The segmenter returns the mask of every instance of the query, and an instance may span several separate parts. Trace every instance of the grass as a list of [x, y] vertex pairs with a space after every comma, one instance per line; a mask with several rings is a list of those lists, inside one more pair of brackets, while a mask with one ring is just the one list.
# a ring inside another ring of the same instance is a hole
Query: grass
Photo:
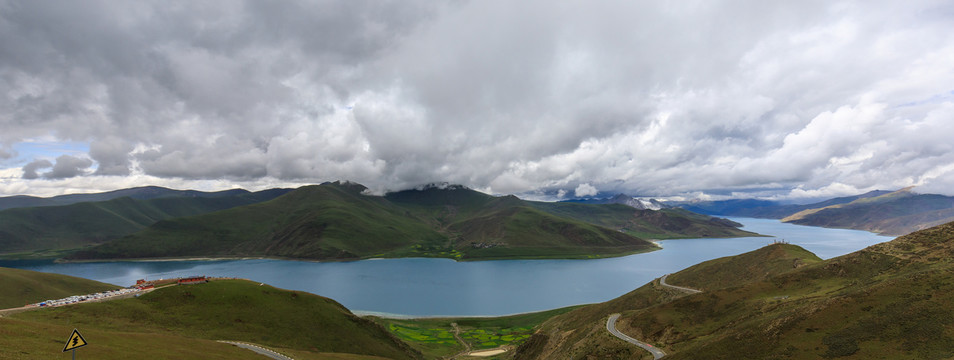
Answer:
[[17, 307], [52, 299], [59, 299], [74, 295], [89, 294], [118, 288], [117, 286], [71, 276], [0, 267], [0, 294], [0, 309]]
[[749, 236], [754, 234], [736, 229], [730, 224], [680, 210], [641, 211], [621, 205], [552, 204], [523, 201], [513, 196], [494, 197], [461, 187], [432, 187], [389, 194], [383, 197], [364, 195], [365, 187], [350, 183], [329, 183], [324, 185], [303, 187], [270, 201], [192, 217], [163, 220], [136, 234], [90, 249], [78, 251], [69, 259], [103, 259], [158, 258], [204, 256], [260, 256], [297, 259], [350, 260], [377, 257], [438, 257], [462, 260], [550, 258], [594, 258], [624, 255], [658, 249], [655, 245], [631, 234], [638, 233], [652, 234], [656, 238]]
[[393, 319], [374, 317], [370, 318], [384, 326], [396, 336], [424, 354], [425, 358], [434, 359], [450, 356], [462, 352], [465, 348], [453, 337], [454, 328], [452, 324], [456, 323], [460, 329], [460, 337], [469, 344], [473, 350], [490, 349], [505, 346], [517, 346], [530, 337], [537, 327], [549, 318], [571, 311], [580, 306], [576, 306], [540, 312], [500, 317], [449, 318]]
[[22, 321], [88, 329], [111, 333], [130, 333], [175, 336], [195, 339], [244, 341], [277, 348], [284, 348], [310, 352], [326, 352], [381, 356], [398, 359], [416, 358], [415, 353], [378, 325], [355, 316], [333, 300], [302, 292], [287, 291], [242, 280], [220, 280], [205, 284], [165, 287], [136, 298], [70, 306], [15, 314], [14, 318]]
[[765, 358], [770, 359], [857, 359], [880, 358], [903, 359], [946, 359], [954, 357], [954, 285], [950, 276], [954, 271], [954, 223], [916, 233], [854, 253], [823, 261], [800, 248], [790, 245], [776, 244], [742, 255], [713, 260], [689, 268], [669, 277], [671, 284], [703, 288], [704, 293], [667, 299], [661, 293], [666, 290], [650, 284], [613, 301], [584, 307], [546, 322], [535, 340], [531, 337], [516, 358], [537, 358], [557, 354], [557, 358], [576, 358], [621, 351], [619, 341], [605, 339], [596, 324], [610, 312], [623, 312], [617, 326], [624, 333], [659, 346], [668, 352], [667, 359]]
[[69, 205], [17, 208], [0, 211], [0, 249], [8, 253], [5, 257], [46, 257], [64, 250], [73, 250], [87, 245], [100, 243], [134, 233], [161, 220], [207, 213], [268, 200], [282, 193], [278, 191], [265, 191], [257, 193], [239, 193], [230, 196], [210, 197], [174, 197], [138, 200], [126, 197], [96, 202], [83, 202]]

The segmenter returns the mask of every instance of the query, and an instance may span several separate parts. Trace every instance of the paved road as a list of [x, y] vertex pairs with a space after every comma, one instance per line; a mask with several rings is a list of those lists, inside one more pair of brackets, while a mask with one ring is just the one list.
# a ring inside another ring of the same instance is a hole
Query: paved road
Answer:
[[218, 342], [229, 344], [250, 350], [276, 360], [294, 360], [289, 357], [274, 351], [252, 344], [233, 341], [225, 341], [221, 340]]
[[671, 274], [666, 274], [660, 278], [660, 285], [671, 288], [679, 290], [693, 294], [697, 293], [701, 293], [702, 291], [694, 289], [683, 287], [671, 285], [667, 283], [666, 282], [666, 278]]
[[609, 332], [615, 336], [623, 340], [640, 347], [648, 351], [653, 355], [654, 359], [659, 359], [665, 356], [665, 352], [653, 346], [630, 337], [617, 330], [615, 325], [620, 315], [618, 312], [609, 316], [606, 327]]
[[[650, 352], [654, 357], [654, 359], [659, 359], [666, 355], [663, 351], [648, 344], [632, 338], [622, 333], [616, 329], [615, 324], [621, 314], [617, 313], [611, 315], [607, 321], [606, 327], [609, 332], [615, 336], [623, 340], [638, 346]], [[694, 289], [671, 285], [665, 282], [670, 273], [660, 277], [660, 285], [682, 291], [691, 294], [701, 293], [702, 291]]]

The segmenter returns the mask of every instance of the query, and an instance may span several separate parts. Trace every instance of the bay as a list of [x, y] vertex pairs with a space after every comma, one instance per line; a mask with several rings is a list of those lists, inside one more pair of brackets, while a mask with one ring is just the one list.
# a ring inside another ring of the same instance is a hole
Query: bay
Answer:
[[722, 239], [687, 239], [659, 241], [663, 250], [615, 258], [587, 260], [516, 260], [457, 262], [447, 259], [408, 258], [404, 259], [378, 259], [347, 262], [319, 262], [259, 259], [255, 260], [167, 261], [72, 263], [59, 264], [48, 261], [0, 261], [0, 266], [71, 275], [123, 286], [134, 284], [137, 279], [154, 279], [198, 275], [244, 278], [287, 289], [306, 291], [335, 299], [356, 313], [377, 313], [413, 316], [493, 316], [538, 311], [574, 305], [606, 301], [624, 294], [661, 276], [707, 260], [751, 251], [776, 241], [783, 241], [801, 246], [825, 259], [849, 253], [893, 238], [862, 231], [792, 225], [769, 219], [731, 218], [745, 225], [743, 229], [770, 236]]

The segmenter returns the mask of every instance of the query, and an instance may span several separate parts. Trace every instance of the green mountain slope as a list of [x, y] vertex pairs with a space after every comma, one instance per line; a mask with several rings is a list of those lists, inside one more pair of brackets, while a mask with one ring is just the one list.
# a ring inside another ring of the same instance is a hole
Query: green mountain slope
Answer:
[[444, 237], [423, 223], [416, 221], [399, 208], [391, 205], [382, 198], [362, 195], [363, 186], [352, 184], [326, 184], [303, 187], [271, 201], [198, 216], [161, 221], [141, 232], [73, 255], [72, 258], [133, 258], [199, 256], [266, 256], [317, 259], [353, 259], [402, 249], [417, 244], [444, 243]]
[[815, 208], [804, 210], [786, 217], [782, 221], [805, 225], [866, 230], [888, 235], [898, 235], [907, 233], [954, 220], [954, 197], [930, 194], [916, 194], [907, 189], [878, 196], [859, 199], [848, 203]]
[[[647, 311], [685, 296], [684, 292], [661, 286], [656, 280], [615, 299], [603, 303], [584, 306], [573, 311], [550, 319], [541, 326], [540, 330], [516, 351], [516, 359], [573, 359], [594, 356], [600, 358], [652, 358], [647, 352], [611, 336], [605, 329], [606, 318], [612, 313], [624, 313], [643, 310]], [[668, 283], [707, 290], [725, 288], [789, 272], [806, 265], [820, 261], [816, 256], [797, 246], [785, 244], [773, 244], [745, 254], [711, 260], [693, 266], [668, 276]], [[680, 283], [686, 279], [692, 279], [691, 283]]]
[[[201, 214], [269, 200], [285, 193], [283, 188], [252, 193], [242, 190], [192, 196], [171, 196], [165, 191], [163, 196], [140, 200], [124, 197], [102, 202], [83, 202], [70, 205], [21, 208], [0, 211], [0, 252], [4, 253], [73, 248], [106, 241], [134, 233], [160, 220]], [[180, 195], [189, 192], [175, 192]]]
[[[144, 200], [169, 197], [204, 197], [208, 198], [236, 196], [250, 193], [241, 189], [234, 189], [215, 192], [205, 192], [193, 190], [176, 190], [154, 186], [146, 186], [99, 193], [83, 194], [69, 194], [45, 198], [30, 196], [20, 196], [0, 197], [0, 210], [15, 208], [49, 206], [61, 206], [85, 202], [98, 202], [127, 197], [139, 200]], [[288, 192], [288, 189], [273, 189], [268, 191]]]
[[160, 257], [221, 256], [231, 257], [260, 256], [317, 259], [355, 259], [371, 257], [397, 257], [424, 256], [463, 259], [528, 258], [580, 258], [622, 255], [656, 249], [655, 245], [634, 235], [662, 238], [714, 236], [749, 236], [756, 235], [733, 228], [733, 223], [679, 210], [659, 212], [643, 211], [620, 205], [549, 204], [524, 201], [513, 196], [495, 197], [459, 186], [443, 185], [392, 193], [382, 197], [365, 195], [366, 187], [351, 183], [328, 183], [320, 185], [304, 187], [271, 201], [198, 216], [161, 221], [139, 233], [69, 256], [73, 259], [145, 258]]
[[530, 202], [531, 206], [556, 215], [568, 217], [600, 226], [621, 231], [635, 236], [658, 239], [694, 238], [713, 237], [743, 237], [760, 235], [750, 232], [740, 230], [741, 224], [724, 219], [716, 218], [691, 212], [683, 209], [641, 210], [620, 204], [611, 204], [601, 205], [560, 202], [556, 203], [538, 202]]
[[[616, 328], [629, 335], [662, 348], [668, 353], [666, 359], [721, 359], [725, 358], [792, 359], [859, 359], [880, 358], [903, 359], [949, 359], [954, 355], [954, 285], [950, 275], [954, 270], [954, 222], [917, 232], [843, 256], [823, 261], [799, 254], [802, 250], [788, 251], [795, 259], [779, 257], [760, 266], [756, 260], [770, 254], [744, 254], [734, 258], [720, 259], [698, 265], [669, 277], [669, 282], [676, 285], [694, 284], [706, 292], [659, 300], [653, 283], [613, 301], [583, 308], [549, 320], [538, 338], [523, 345], [516, 358], [548, 358], [540, 355], [555, 349], [574, 356], [556, 356], [550, 358], [577, 358], [625, 351], [633, 347], [598, 330], [593, 323], [603, 321], [610, 312], [623, 312]], [[621, 301], [630, 301], [626, 309], [609, 306]], [[648, 352], [637, 353], [634, 358], [648, 358]], [[570, 316], [590, 311], [589, 317]], [[561, 342], [560, 334], [571, 334]]]
[[[18, 326], [34, 329], [48, 327], [75, 327], [81, 329], [90, 345], [78, 352], [105, 358], [129, 358], [146, 356], [133, 345], [151, 339], [164, 344], [189, 339], [198, 346], [192, 354], [228, 358], [221, 353], [231, 348], [197, 340], [227, 340], [249, 342], [277, 349], [305, 358], [366, 358], [347, 354], [374, 356], [391, 359], [414, 359], [421, 355], [377, 324], [357, 317], [333, 300], [303, 292], [284, 290], [243, 280], [217, 280], [204, 284], [164, 287], [136, 298], [84, 304], [14, 314], [11, 320], [2, 319], [3, 329]], [[46, 349], [18, 344], [30, 341], [17, 341], [18, 334], [12, 333], [0, 338], [0, 358], [11, 348], [23, 353], [38, 355], [51, 352]], [[110, 348], [115, 338], [121, 338], [130, 344]], [[169, 357], [161, 352], [148, 358]], [[318, 353], [338, 353], [324, 356]]]
[[819, 202], [807, 204], [783, 204], [771, 201], [751, 199], [738, 199], [711, 201], [674, 202], [673, 205], [698, 213], [703, 214], [722, 216], [732, 216], [777, 219], [781, 219], [801, 211], [847, 203], [864, 198], [875, 197], [891, 193], [891, 191], [875, 190], [859, 195], [834, 198]]
[[0, 294], [0, 309], [17, 307], [52, 299], [59, 299], [74, 295], [90, 294], [104, 291], [117, 289], [117, 286], [90, 280], [63, 275], [0, 267]]

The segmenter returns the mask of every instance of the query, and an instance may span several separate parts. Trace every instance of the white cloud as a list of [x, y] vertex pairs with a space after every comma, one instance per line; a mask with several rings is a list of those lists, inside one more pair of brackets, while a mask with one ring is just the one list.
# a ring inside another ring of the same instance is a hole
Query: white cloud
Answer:
[[[90, 3], [69, 5], [19, 0], [0, 4], [0, 136], [0, 160], [26, 178], [35, 173], [19, 170], [32, 160], [66, 155], [93, 160], [60, 169], [70, 179], [5, 180], [4, 194], [49, 191], [46, 187], [89, 188], [85, 181], [122, 186], [132, 180], [227, 186], [279, 182], [304, 183], [350, 178], [380, 192], [445, 181], [499, 193], [559, 190], [590, 183], [595, 191], [618, 191], [650, 196], [729, 193], [792, 197], [914, 185], [943, 192], [954, 188], [951, 175], [954, 102], [954, 11], [947, 1], [847, 1], [658, 3], [526, 2], [489, 1], [368, 3], [350, 1], [210, 4]], [[11, 152], [16, 144], [39, 137], [89, 145], [89, 152], [45, 155]]]
[[588, 183], [583, 183], [578, 186], [575, 190], [575, 197], [581, 197], [594, 196], [598, 193], [598, 189]]

